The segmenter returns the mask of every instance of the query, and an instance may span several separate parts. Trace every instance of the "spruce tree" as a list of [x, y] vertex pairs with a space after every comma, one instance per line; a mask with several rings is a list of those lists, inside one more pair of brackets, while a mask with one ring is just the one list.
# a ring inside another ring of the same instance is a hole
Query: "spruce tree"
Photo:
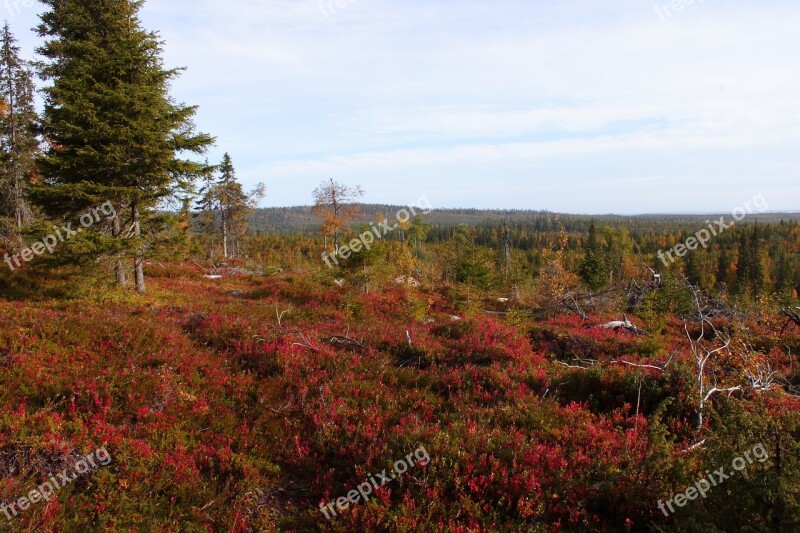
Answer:
[[727, 283], [728, 272], [730, 267], [731, 261], [728, 249], [723, 247], [720, 252], [718, 259], [716, 277], [718, 290], [721, 290]]
[[219, 208], [218, 189], [214, 174], [219, 167], [206, 165], [207, 170], [201, 178], [202, 186], [198, 192], [199, 197], [196, 201], [194, 207], [193, 217], [195, 224], [195, 229], [203, 236], [208, 237], [209, 247], [209, 252], [208, 256], [211, 261], [214, 261], [215, 244], [218, 233], [218, 228], [217, 215]]
[[746, 231], [742, 231], [739, 241], [738, 248], [738, 259], [736, 268], [737, 282], [737, 292], [740, 294], [746, 294], [752, 288], [753, 268], [753, 260], [751, 244]]
[[701, 275], [700, 268], [696, 254], [698, 252], [691, 252], [686, 256], [685, 269], [685, 275], [690, 284], [696, 287], [699, 287], [701, 282]]
[[221, 176], [216, 188], [221, 221], [224, 258], [238, 257], [240, 253], [240, 243], [247, 230], [247, 217], [252, 211], [255, 202], [264, 196], [264, 187], [260, 183], [255, 190], [249, 194], [245, 193], [241, 184], [237, 181], [234, 167], [230, 155], [226, 152], [219, 167]]
[[756, 223], [753, 228], [751, 240], [752, 254], [752, 279], [751, 283], [754, 296], [757, 298], [763, 293], [766, 288], [765, 271], [761, 252], [760, 233], [758, 224]]
[[784, 250], [782, 250], [778, 258], [775, 268], [774, 278], [775, 280], [775, 290], [781, 293], [793, 288], [791, 284], [793, 280], [793, 275], [790, 262]]
[[596, 228], [593, 220], [590, 224], [586, 255], [580, 263], [578, 269], [579, 276], [589, 290], [595, 291], [605, 286], [608, 281], [608, 272], [605, 259], [598, 243]]
[[37, 117], [34, 105], [34, 92], [33, 73], [26, 63], [20, 58], [19, 48], [7, 22], [0, 37], [0, 98], [2, 102], [2, 111], [0, 115], [0, 214], [13, 220], [14, 225], [18, 231], [33, 218], [28, 199], [30, 184], [35, 172], [35, 161], [40, 147], [36, 132]]
[[[143, 263], [148, 250], [153, 244], [142, 236], [147, 233], [150, 216], [157, 207], [187, 190], [202, 171], [203, 164], [182, 158], [183, 154], [202, 154], [214, 139], [207, 135], [196, 133], [192, 120], [197, 108], [175, 103], [169, 96], [169, 84], [179, 73], [179, 69], [166, 69], [161, 61], [162, 44], [157, 34], [143, 29], [137, 16], [143, 2], [139, 0], [69, 0], [41, 0], [50, 9], [42, 14], [38, 32], [46, 41], [38, 51], [46, 60], [40, 64], [41, 77], [53, 83], [44, 90], [45, 102], [43, 128], [50, 147], [39, 162], [45, 185], [36, 189], [38, 199], [49, 214], [64, 217], [111, 200], [118, 215], [113, 221], [111, 231], [117, 239], [130, 239], [127, 255], [133, 255], [136, 292], [145, 291]], [[117, 276], [119, 284], [125, 284], [123, 265], [117, 263]]]

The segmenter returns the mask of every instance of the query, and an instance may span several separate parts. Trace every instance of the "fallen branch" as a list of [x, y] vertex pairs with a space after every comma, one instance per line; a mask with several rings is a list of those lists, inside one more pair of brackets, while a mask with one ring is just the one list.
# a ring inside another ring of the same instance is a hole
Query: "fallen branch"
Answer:
[[643, 335], [647, 334], [647, 331], [637, 327], [631, 322], [625, 314], [624, 316], [624, 320], [620, 321], [614, 321], [604, 324], [600, 326], [604, 329], [613, 329], [618, 330], [622, 329], [634, 334], [635, 335]]
[[276, 409], [277, 408], [270, 407], [271, 411], [277, 414], [281, 413], [293, 405], [293, 401], [291, 398], [287, 403], [280, 407]]
[[711, 389], [710, 389], [703, 400], [705, 403], [715, 394], [721, 392], [727, 392], [729, 397], [734, 393], [732, 392], [742, 391], [742, 386], [737, 386], [726, 388], [718, 388], [715, 386]]
[[588, 318], [587, 314], [580, 308], [578, 301], [575, 295], [571, 294], [570, 295], [562, 299], [562, 303], [565, 308], [579, 316], [585, 322]]
[[347, 336], [337, 335], [333, 335], [326, 338], [319, 339], [332, 344], [349, 345], [354, 345], [360, 348], [364, 349], [365, 347], [363, 343]]
[[[576, 365], [571, 365], [563, 361], [556, 361], [556, 363], [568, 368], [577, 369], [581, 369], [585, 370], [593, 368], [597, 366], [598, 361], [589, 359], [584, 359], [576, 358], [572, 360], [580, 364]], [[589, 365], [587, 366], [580, 366], [582, 365]]]
[[612, 364], [623, 364], [638, 368], [644, 368], [656, 370], [663, 372], [666, 368], [667, 363], [663, 366], [658, 366], [646, 364], [638, 364], [630, 362], [623, 360], [613, 360], [609, 362]]

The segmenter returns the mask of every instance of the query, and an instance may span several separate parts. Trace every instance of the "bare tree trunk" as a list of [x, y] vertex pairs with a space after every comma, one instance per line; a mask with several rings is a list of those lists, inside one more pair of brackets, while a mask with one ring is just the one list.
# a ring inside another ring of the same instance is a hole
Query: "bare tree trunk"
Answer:
[[[123, 261], [119, 258], [116, 262], [115, 267], [117, 282], [120, 287], [125, 287], [127, 284], [126, 275]], [[112, 236], [117, 239], [121, 238], [121, 226], [118, 214], [113, 218], [112, 225]]]
[[[140, 248], [136, 252], [136, 256], [134, 260], [135, 289], [137, 293], [142, 294], [145, 292], [145, 282], [143, 270], [144, 252], [140, 244]], [[138, 240], [141, 236], [141, 231], [140, 210], [139, 201], [137, 200], [132, 204], [132, 208], [134, 227], [134, 235]]]
[[13, 79], [11, 71], [9, 66], [6, 74], [8, 86], [9, 101], [8, 102], [8, 116], [10, 119], [10, 144], [11, 160], [10, 164], [11, 178], [11, 193], [13, 205], [15, 224], [20, 231], [29, 217], [29, 211], [22, 190], [22, 184], [23, 176], [20, 175], [19, 165], [17, 161], [17, 129], [16, 104], [14, 100]]
[[508, 225], [505, 221], [503, 224], [503, 244], [504, 248], [503, 263], [503, 272], [506, 283], [509, 277], [511, 256], [511, 245], [510, 234]]
[[225, 259], [229, 259], [228, 242], [229, 234], [228, 227], [228, 222], [227, 217], [223, 209], [222, 216], [223, 243], [223, 251]]

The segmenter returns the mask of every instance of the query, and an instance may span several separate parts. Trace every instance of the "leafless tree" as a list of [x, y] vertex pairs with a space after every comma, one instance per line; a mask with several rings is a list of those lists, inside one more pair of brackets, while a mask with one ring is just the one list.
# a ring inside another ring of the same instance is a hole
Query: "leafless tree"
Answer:
[[313, 193], [315, 204], [315, 213], [323, 219], [322, 231], [325, 241], [325, 249], [327, 250], [328, 237], [333, 236], [334, 251], [338, 251], [340, 234], [348, 224], [358, 219], [362, 214], [361, 207], [358, 201], [365, 194], [360, 186], [351, 187], [340, 183], [331, 178], [320, 185]]
[[[702, 428], [706, 406], [716, 394], [725, 393], [729, 396], [736, 392], [767, 392], [777, 385], [778, 373], [773, 370], [767, 357], [758, 353], [744, 342], [734, 342], [729, 333], [717, 329], [711, 321], [717, 311], [688, 280], [686, 282], [694, 297], [700, 331], [693, 337], [689, 330], [688, 321], [684, 323], [685, 332], [696, 364], [698, 395], [698, 429]], [[727, 387], [718, 385], [718, 377], [719, 372], [715, 367], [710, 373], [713, 378], [713, 385], [706, 382], [709, 367], [716, 366], [715, 358], [727, 356], [730, 361], [738, 359], [742, 363], [735, 369], [738, 383]]]

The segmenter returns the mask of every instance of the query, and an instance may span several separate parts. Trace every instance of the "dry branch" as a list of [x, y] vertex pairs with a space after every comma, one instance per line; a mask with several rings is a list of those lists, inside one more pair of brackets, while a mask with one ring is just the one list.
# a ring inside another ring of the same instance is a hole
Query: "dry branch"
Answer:
[[631, 322], [625, 314], [624, 316], [624, 320], [620, 321], [612, 321], [607, 323], [600, 326], [604, 329], [624, 330], [629, 332], [635, 335], [642, 335], [647, 334], [647, 331], [637, 327]]
[[789, 307], [785, 308], [782, 308], [781, 311], [788, 319], [781, 331], [782, 336], [789, 325], [793, 324], [797, 327], [800, 327], [800, 314], [797, 312], [800, 311], [800, 307], [796, 307], [795, 309]]

